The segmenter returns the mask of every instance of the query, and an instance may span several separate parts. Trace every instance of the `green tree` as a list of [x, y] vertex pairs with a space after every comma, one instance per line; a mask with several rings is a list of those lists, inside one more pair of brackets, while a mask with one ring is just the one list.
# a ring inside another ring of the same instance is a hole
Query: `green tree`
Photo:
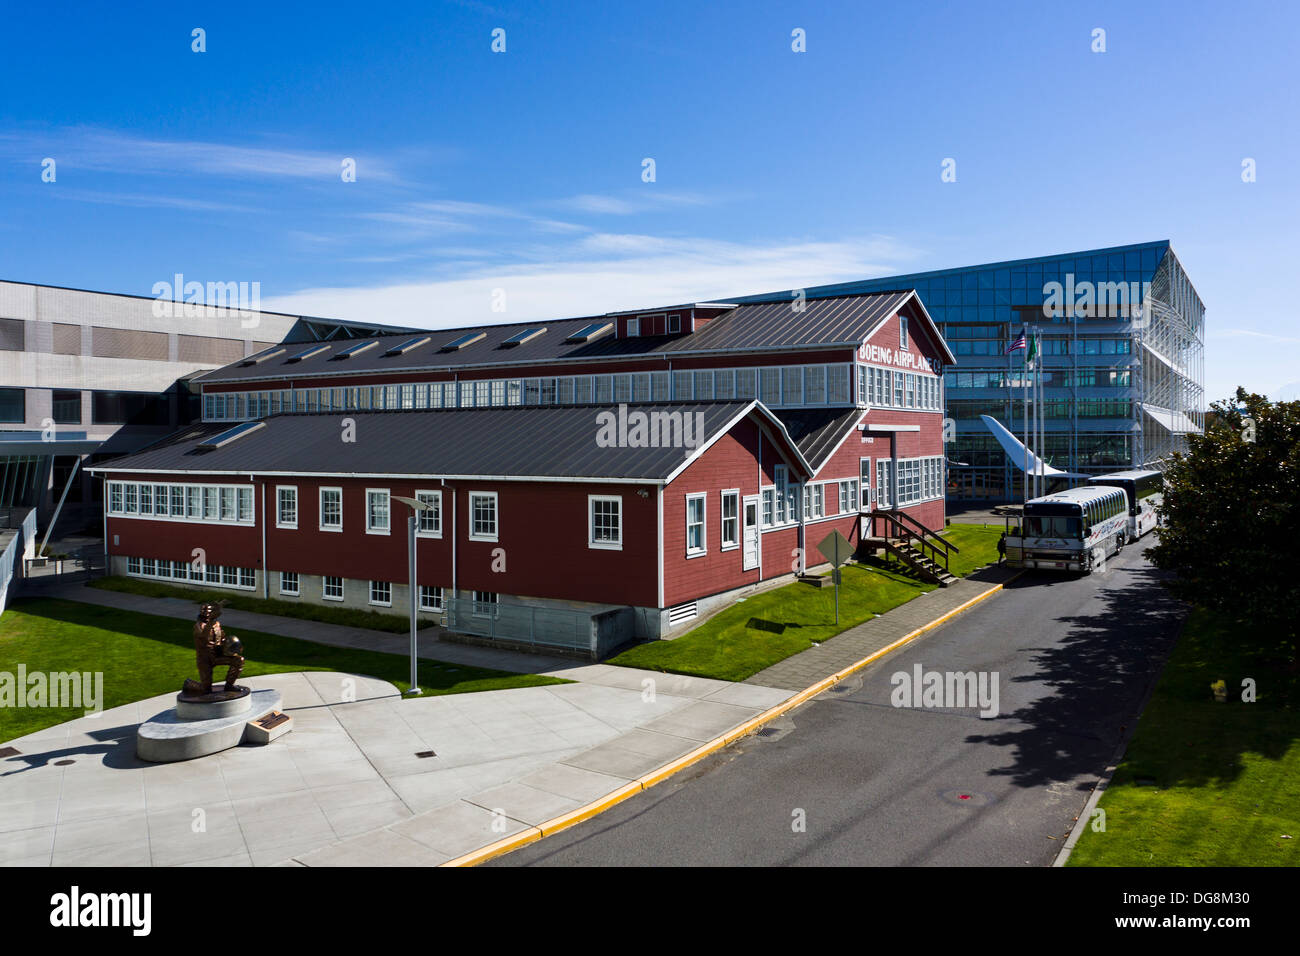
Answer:
[[1212, 403], [1205, 434], [1189, 436], [1187, 454], [1175, 454], [1165, 474], [1166, 483], [1159, 544], [1147, 551], [1155, 566], [1176, 573], [1170, 589], [1184, 600], [1205, 606], [1251, 626], [1255, 633], [1275, 636], [1274, 651], [1293, 658], [1300, 615], [1300, 575], [1297, 563], [1300, 530], [1297, 526], [1297, 510], [1300, 505], [1300, 402], [1274, 402], [1238, 387], [1234, 401]]

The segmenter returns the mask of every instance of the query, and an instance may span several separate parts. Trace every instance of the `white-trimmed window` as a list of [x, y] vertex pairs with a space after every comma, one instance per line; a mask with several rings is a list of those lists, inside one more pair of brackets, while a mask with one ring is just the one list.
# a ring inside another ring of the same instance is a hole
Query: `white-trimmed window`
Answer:
[[369, 585], [369, 601], [370, 605], [385, 606], [387, 607], [392, 605], [392, 589], [391, 582], [370, 580]]
[[367, 489], [367, 523], [366, 530], [368, 534], [390, 534], [390, 512], [389, 489]]
[[419, 501], [431, 507], [427, 510], [419, 510], [417, 514], [417, 536], [441, 538], [442, 534], [441, 515], [442, 492], [438, 490], [426, 491], [417, 490], [414, 497]]
[[706, 552], [706, 495], [702, 493], [686, 495], [686, 552], [688, 556], [696, 556]]
[[721, 498], [721, 525], [720, 532], [721, 550], [730, 550], [739, 546], [739, 489], [722, 491]]
[[764, 528], [771, 528], [774, 524], [774, 505], [776, 494], [774, 488], [770, 487], [761, 490], [761, 501], [762, 509], [761, 526]]
[[342, 502], [342, 489], [338, 487], [321, 487], [320, 492], [319, 529], [325, 531], [342, 531], [343, 525]]
[[300, 594], [300, 587], [299, 576], [297, 572], [288, 572], [280, 571], [279, 593], [286, 595], [296, 596]]
[[498, 537], [498, 516], [497, 512], [498, 496], [496, 492], [470, 492], [469, 497], [470, 523], [470, 540], [496, 541]]
[[419, 610], [426, 611], [444, 611], [443, 596], [443, 588], [439, 586], [433, 586], [419, 585]]
[[276, 485], [277, 508], [276, 515], [276, 527], [281, 528], [296, 529], [298, 524], [297, 486]]
[[109, 482], [109, 510], [111, 514], [120, 514], [124, 511], [123, 500], [123, 484], [120, 482]]
[[899, 316], [899, 323], [900, 334], [899, 341], [899, 347], [906, 350], [910, 349], [908, 338], [908, 318], [905, 316]]
[[473, 615], [483, 617], [496, 616], [500, 605], [500, 597], [498, 592], [473, 591]]
[[617, 496], [588, 495], [589, 513], [589, 548], [617, 550], [622, 550], [622, 498]]
[[811, 510], [805, 514], [808, 519], [821, 518], [825, 516], [824, 496], [824, 483], [818, 483], [810, 486], [811, 490]]
[[339, 576], [322, 576], [322, 596], [324, 600], [336, 601], [340, 601], [344, 600], [344, 579]]
[[774, 519], [775, 525], [783, 525], [787, 523], [789, 511], [787, 467], [783, 465], [775, 465], [774, 470], [774, 481], [776, 492], [776, 508]]
[[626, 331], [627, 337], [636, 337], [640, 335], [640, 322], [639, 318], [629, 318], [626, 322]]

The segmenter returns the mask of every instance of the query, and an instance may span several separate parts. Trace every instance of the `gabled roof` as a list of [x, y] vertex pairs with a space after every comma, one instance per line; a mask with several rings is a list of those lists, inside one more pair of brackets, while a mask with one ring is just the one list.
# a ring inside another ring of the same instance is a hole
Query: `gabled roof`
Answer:
[[850, 434], [856, 434], [853, 429], [866, 412], [865, 409], [853, 407], [782, 411], [776, 412], [777, 417], [782, 421], [789, 435], [811, 466], [812, 475], [816, 475]]
[[[410, 340], [410, 333], [379, 337], [379, 346], [340, 362], [334, 357], [350, 343], [331, 344], [319, 353], [290, 364], [287, 354], [254, 363], [247, 359], [203, 375], [202, 385], [279, 378], [304, 379], [362, 373], [543, 365], [627, 358], [842, 347], [856, 347], [893, 314], [906, 306], [925, 316], [933, 340], [943, 342], [920, 301], [910, 289], [808, 301], [796, 312], [790, 302], [737, 305], [708, 322], [695, 332], [668, 336], [615, 337], [612, 333], [588, 342], [569, 342], [568, 338], [602, 316], [432, 330], [429, 342], [399, 354], [389, 354], [390, 347]], [[547, 332], [511, 346], [506, 343], [526, 329], [545, 328]], [[480, 332], [482, 337], [454, 351], [444, 351], [446, 345]], [[949, 353], [944, 361], [956, 362]]]
[[[601, 413], [620, 414], [617, 406], [557, 406], [279, 415], [264, 419], [265, 425], [221, 447], [204, 449], [212, 437], [230, 428], [228, 423], [191, 426], [141, 452], [93, 466], [93, 473], [171, 473], [415, 477], [431, 478], [645, 482], [669, 482], [738, 421], [752, 414], [772, 423], [789, 443], [790, 456], [801, 469], [812, 472], [782, 423], [759, 401], [626, 405], [628, 416], [636, 411], [671, 416], [702, 416], [702, 432], [691, 430], [689, 447], [631, 447], [629, 442], [605, 448], [598, 441]], [[344, 418], [354, 421], [353, 441], [342, 441]]]

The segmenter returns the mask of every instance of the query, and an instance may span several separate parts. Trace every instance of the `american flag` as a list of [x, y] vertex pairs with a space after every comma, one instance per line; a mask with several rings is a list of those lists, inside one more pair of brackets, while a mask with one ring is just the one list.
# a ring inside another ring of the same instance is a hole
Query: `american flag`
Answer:
[[1009, 354], [1018, 349], [1023, 349], [1027, 347], [1026, 337], [1023, 331], [1017, 340], [1010, 345], [1004, 352], [1004, 354]]

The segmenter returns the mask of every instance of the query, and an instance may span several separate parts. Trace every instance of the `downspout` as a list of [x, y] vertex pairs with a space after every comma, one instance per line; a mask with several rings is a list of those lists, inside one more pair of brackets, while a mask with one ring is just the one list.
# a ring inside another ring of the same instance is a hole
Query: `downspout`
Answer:
[[[452, 600], [458, 599], [457, 580], [457, 564], [458, 542], [457, 521], [458, 513], [457, 488], [452, 486], [452, 562]], [[442, 483], [445, 487], [445, 478]]]
[[[269, 573], [266, 560], [266, 519], [265, 496], [266, 484], [264, 479], [261, 484], [261, 557], [263, 588], [263, 599], [269, 599]], [[254, 480], [254, 476], [250, 474], [250, 480]]]
[[107, 518], [109, 505], [107, 487], [108, 483], [106, 475], [96, 475], [101, 481], [101, 500], [103, 504], [102, 508], [104, 549], [104, 570], [105, 576], [109, 576], [109, 544], [107, 532]]

